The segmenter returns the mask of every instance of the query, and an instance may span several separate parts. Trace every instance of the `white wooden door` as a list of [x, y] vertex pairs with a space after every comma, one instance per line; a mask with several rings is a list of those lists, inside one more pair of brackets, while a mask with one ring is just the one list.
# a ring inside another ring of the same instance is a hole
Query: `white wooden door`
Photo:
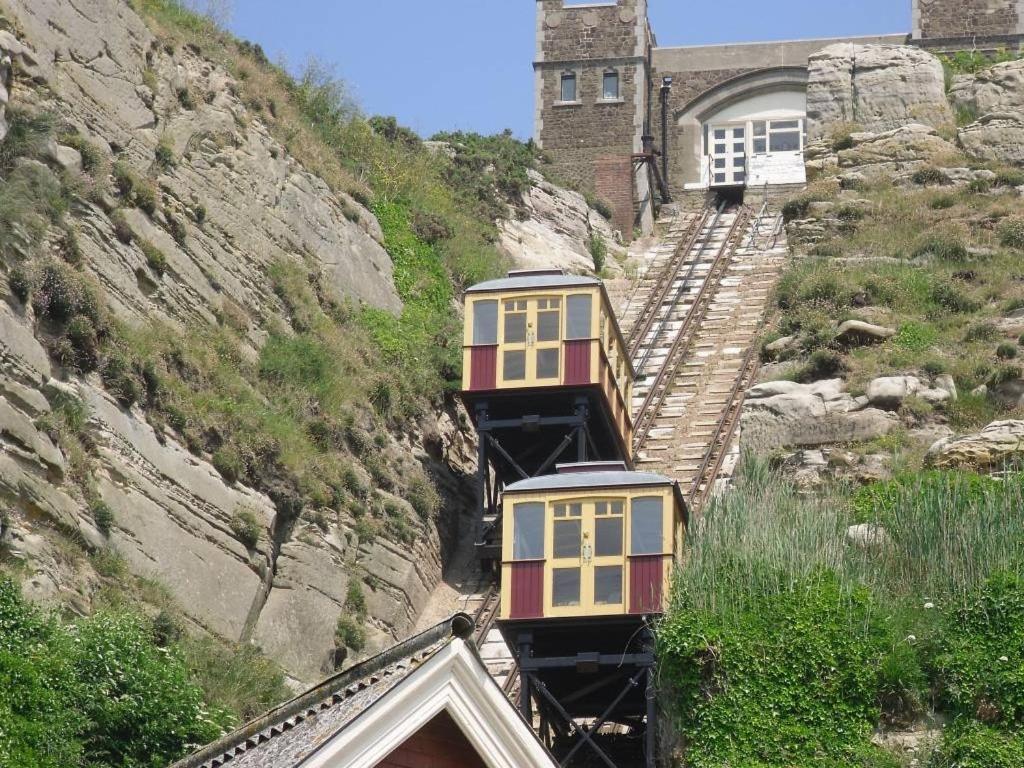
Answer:
[[711, 186], [745, 186], [747, 177], [746, 126], [720, 126], [711, 128], [709, 132], [709, 154]]

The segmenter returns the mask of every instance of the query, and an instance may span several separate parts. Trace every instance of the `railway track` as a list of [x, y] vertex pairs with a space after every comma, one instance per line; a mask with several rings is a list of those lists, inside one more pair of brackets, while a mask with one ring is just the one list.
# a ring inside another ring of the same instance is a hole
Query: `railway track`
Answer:
[[754, 383], [759, 365], [756, 340], [770, 294], [785, 258], [785, 242], [780, 247], [781, 220], [765, 206], [755, 216], [747, 209], [732, 211], [719, 207], [704, 211], [689, 237], [629, 310], [633, 319], [634, 358], [639, 372], [648, 378], [634, 389], [635, 443], [639, 468], [656, 470], [678, 479], [692, 509], [699, 510], [709, 499], [720, 474], [729, 474], [737, 453], [732, 448], [738, 427], [746, 390]]
[[482, 579], [479, 584], [480, 589], [470, 601], [476, 605], [471, 606], [467, 605], [467, 613], [473, 616], [475, 625], [474, 638], [475, 644], [491, 675], [509, 698], [515, 698], [518, 694], [519, 675], [517, 662], [505, 643], [501, 633], [495, 625], [500, 611], [500, 586], [491, 579]]

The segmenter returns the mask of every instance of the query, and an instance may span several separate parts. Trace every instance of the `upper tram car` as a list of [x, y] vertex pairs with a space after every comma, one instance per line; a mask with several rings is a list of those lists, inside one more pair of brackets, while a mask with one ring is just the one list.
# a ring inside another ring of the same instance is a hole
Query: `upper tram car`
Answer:
[[555, 448], [564, 435], [560, 433], [553, 442], [538, 441], [537, 434], [549, 427], [557, 431], [572, 424], [561, 418], [576, 414], [581, 406], [587, 407], [586, 442], [580, 441], [586, 456], [632, 461], [632, 420], [629, 406], [635, 373], [603, 282], [593, 277], [566, 275], [560, 270], [510, 272], [508, 277], [478, 284], [466, 290], [462, 397], [478, 428], [481, 420], [496, 424], [526, 417], [527, 421], [517, 425], [532, 435], [529, 446], [507, 445], [502, 446], [528, 476], [535, 474], [549, 456], [543, 454], [543, 447]]

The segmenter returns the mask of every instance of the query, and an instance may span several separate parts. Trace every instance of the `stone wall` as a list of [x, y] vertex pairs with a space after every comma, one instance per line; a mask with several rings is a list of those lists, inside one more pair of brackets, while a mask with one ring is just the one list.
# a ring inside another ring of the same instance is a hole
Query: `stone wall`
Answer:
[[951, 39], [996, 38], [1024, 34], [1024, 5], [1018, 0], [913, 0], [914, 38], [926, 41], [930, 39], [947, 40]]
[[[620, 164], [640, 149], [648, 101], [648, 57], [652, 40], [647, 19], [647, 0], [621, 0], [613, 4], [566, 8], [562, 0], [539, 0], [537, 5], [536, 114], [535, 138], [552, 160], [560, 176], [581, 189], [598, 191], [597, 165]], [[616, 221], [629, 223], [621, 230], [626, 238], [632, 233], [633, 181], [630, 174], [601, 173], [601, 196], [618, 199], [629, 197], [628, 206], [616, 211]], [[577, 101], [570, 103], [560, 103], [561, 77], [566, 71], [577, 74]], [[619, 100], [603, 101], [602, 77], [607, 70], [615, 70], [619, 76]], [[616, 185], [611, 182], [612, 177], [621, 179]]]

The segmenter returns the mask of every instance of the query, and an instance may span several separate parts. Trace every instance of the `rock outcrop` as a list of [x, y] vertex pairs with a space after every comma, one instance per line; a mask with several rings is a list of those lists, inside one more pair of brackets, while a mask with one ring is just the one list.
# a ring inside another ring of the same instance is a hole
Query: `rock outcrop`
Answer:
[[867, 399], [854, 397], [845, 391], [845, 383], [837, 378], [806, 385], [787, 381], [770, 382], [757, 385], [748, 391], [741, 422], [741, 443], [744, 448], [763, 454], [781, 448], [818, 446], [838, 443], [867, 441], [887, 434], [900, 425], [896, 415], [868, 406]]
[[825, 136], [830, 127], [837, 124], [857, 125], [864, 131], [876, 133], [895, 129], [914, 122], [936, 127], [952, 123], [953, 119], [945, 94], [945, 80], [941, 62], [934, 56], [916, 47], [845, 44], [832, 45], [810, 57], [807, 100], [808, 132], [811, 140]]
[[1006, 463], [1019, 460], [1024, 456], [1024, 421], [1010, 420], [991, 423], [978, 433], [949, 441], [938, 447], [931, 459], [936, 468], [945, 469], [961, 468], [981, 471], [1002, 469]]
[[960, 115], [973, 115], [975, 120], [959, 130], [959, 140], [965, 151], [976, 158], [989, 161], [1018, 164], [1024, 163], [1024, 61], [1012, 61], [989, 67], [974, 74], [958, 76], [948, 96]]
[[590, 249], [592, 238], [600, 238], [607, 250], [605, 270], [613, 275], [621, 272], [620, 262], [626, 253], [608, 221], [590, 207], [582, 194], [564, 189], [549, 183], [538, 173], [530, 170], [532, 186], [524, 196], [525, 216], [515, 217], [499, 222], [500, 238], [499, 246], [518, 268], [526, 269], [543, 268], [560, 268], [575, 274], [594, 272], [595, 264]]
[[[297, 680], [310, 682], [331, 669], [335, 628], [352, 578], [366, 581], [368, 652], [391, 643], [411, 630], [427, 593], [440, 581], [444, 548], [458, 532], [476, 454], [455, 413], [437, 413], [375, 447], [396, 470], [425, 465], [450, 503], [444, 519], [419, 524], [414, 543], [403, 547], [355, 534], [356, 521], [343, 515], [322, 526], [304, 520], [285, 526], [268, 496], [224, 479], [208, 462], [179, 443], [174, 433], [156, 432], [140, 411], [123, 407], [107, 393], [96, 374], [65, 379], [34, 332], [33, 310], [12, 299], [9, 281], [0, 276], [0, 508], [5, 549], [23, 561], [26, 594], [82, 613], [90, 610], [98, 578], [77, 542], [94, 551], [110, 546], [124, 559], [131, 574], [160, 582], [177, 601], [194, 629], [261, 646]], [[120, 210], [135, 242], [127, 244], [116, 236], [107, 200], [84, 193], [74, 200], [73, 224], [84, 273], [101, 286], [113, 313], [129, 328], [157, 320], [181, 332], [215, 325], [227, 313], [244, 328], [254, 357], [271, 321], [287, 327], [287, 314], [267, 275], [275, 263], [300, 267], [331, 297], [396, 312], [401, 310], [379, 224], [347, 191], [333, 189], [295, 160], [238, 93], [231, 75], [190, 48], [161, 45], [127, 3], [111, 0], [0, 0], [0, 10], [20, 31], [17, 39], [0, 25], [0, 131], [6, 105], [54, 112], [62, 134], [76, 132], [106, 162], [119, 162], [142, 178], [154, 178], [159, 202], [151, 215], [132, 207]], [[69, 397], [84, 404], [96, 498], [88, 503], [75, 480], [75, 457], [65, 453], [50, 434], [54, 407]], [[83, 152], [55, 142], [44, 157], [52, 167], [74, 173], [83, 163]], [[248, 548], [232, 530], [232, 521], [242, 511], [257, 522], [259, 542]], [[162, 271], [151, 269], [138, 241], [153, 243], [167, 260]], [[107, 532], [94, 511], [99, 501], [112, 518]]]

